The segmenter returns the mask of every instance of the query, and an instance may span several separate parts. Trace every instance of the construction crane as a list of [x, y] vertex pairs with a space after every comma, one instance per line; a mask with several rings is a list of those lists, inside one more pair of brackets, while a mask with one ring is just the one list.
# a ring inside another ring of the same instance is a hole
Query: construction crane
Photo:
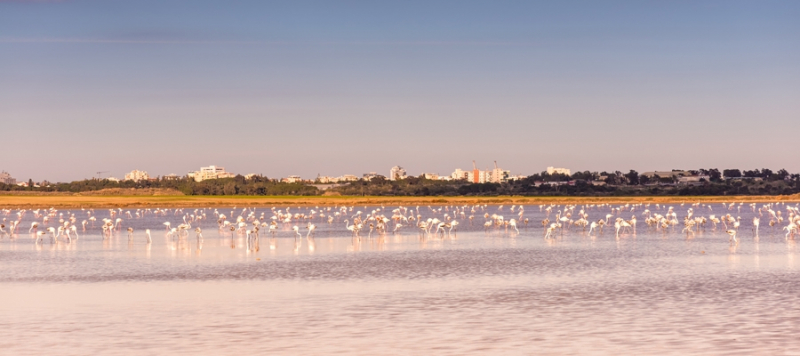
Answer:
[[98, 171], [97, 173], [96, 171], [97, 177], [97, 179], [101, 179], [102, 178], [102, 174], [106, 173], [110, 173], [110, 171]]
[[473, 170], [477, 170], [477, 168], [475, 160], [473, 160]]
[[495, 159], [494, 164], [495, 169], [498, 169], [497, 163]]

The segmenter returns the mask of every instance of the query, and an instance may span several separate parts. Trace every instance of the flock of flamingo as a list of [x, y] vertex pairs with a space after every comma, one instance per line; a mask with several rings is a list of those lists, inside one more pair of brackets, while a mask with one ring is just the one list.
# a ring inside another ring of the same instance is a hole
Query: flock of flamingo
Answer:
[[[416, 229], [421, 237], [438, 236], [443, 238], [456, 233], [460, 219], [475, 227], [475, 220], [482, 218], [484, 231], [497, 230], [520, 232], [519, 227], [527, 228], [531, 220], [525, 216], [525, 206], [512, 205], [507, 211], [511, 218], [504, 217], [506, 206], [473, 205], [409, 207], [401, 206], [390, 210], [383, 206], [359, 210], [354, 206], [314, 207], [277, 209], [233, 208], [227, 216], [220, 208], [174, 209], [144, 208], [132, 210], [108, 209], [109, 217], [100, 219], [100, 230], [104, 239], [112, 238], [125, 229], [129, 240], [134, 240], [134, 227], [125, 227], [126, 222], [150, 215], [181, 222], [173, 228], [171, 220], [163, 223], [166, 238], [184, 239], [193, 229], [199, 242], [202, 238], [201, 225], [212, 219], [220, 233], [247, 237], [247, 249], [258, 249], [258, 237], [265, 232], [273, 237], [291, 227], [291, 234], [296, 239], [303, 237], [300, 226], [304, 226], [306, 239], [312, 239], [319, 224], [327, 224], [333, 227], [340, 224], [357, 240], [365, 233], [370, 239], [375, 234], [397, 233], [402, 229]], [[565, 231], [580, 230], [591, 236], [602, 235], [605, 227], [613, 225], [615, 239], [635, 232], [640, 219], [647, 225], [647, 229], [664, 234], [678, 231], [688, 239], [709, 227], [713, 230], [722, 225], [731, 243], [739, 243], [737, 236], [742, 225], [740, 214], [743, 208], [754, 212], [751, 226], [754, 238], [758, 238], [758, 231], [762, 218], [768, 221], [769, 228], [781, 227], [786, 239], [793, 239], [800, 230], [800, 211], [798, 204], [774, 203], [725, 203], [709, 204], [705, 203], [681, 204], [678, 208], [664, 204], [639, 203], [622, 205], [600, 204], [572, 205], [538, 205], [540, 215], [544, 215], [541, 225], [544, 239], [562, 238]], [[29, 214], [34, 215], [28, 232], [38, 245], [48, 238], [51, 243], [71, 243], [79, 238], [79, 226], [81, 232], [96, 228], [97, 220], [95, 209], [84, 209], [65, 212], [51, 209], [20, 210], [3, 209], [0, 237], [19, 238], [21, 221]], [[147, 243], [152, 243], [151, 230], [146, 228], [143, 233]], [[597, 213], [602, 217], [596, 220], [590, 219], [590, 213]], [[713, 215], [715, 205], [722, 212]]]

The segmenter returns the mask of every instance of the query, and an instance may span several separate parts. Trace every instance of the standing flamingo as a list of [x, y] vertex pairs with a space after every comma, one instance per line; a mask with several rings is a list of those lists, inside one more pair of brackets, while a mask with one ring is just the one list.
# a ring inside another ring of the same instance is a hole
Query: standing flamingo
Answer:
[[755, 236], [758, 236], [758, 229], [760, 224], [760, 220], [758, 217], [754, 217], [753, 219], [753, 223], [754, 227]]
[[733, 229], [731, 229], [726, 231], [726, 232], [729, 236], [729, 242], [731, 241], [739, 243], [738, 242], [736, 238], [737, 231]]

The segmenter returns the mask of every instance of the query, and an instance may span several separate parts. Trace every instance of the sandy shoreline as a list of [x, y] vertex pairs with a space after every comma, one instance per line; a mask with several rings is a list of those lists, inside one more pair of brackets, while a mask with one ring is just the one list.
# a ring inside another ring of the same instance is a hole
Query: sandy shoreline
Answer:
[[37, 196], [0, 195], [0, 208], [6, 209], [67, 208], [115, 208], [156, 207], [165, 208], [188, 207], [237, 206], [244, 207], [303, 206], [364, 205], [391, 205], [494, 204], [553, 204], [644, 203], [745, 202], [800, 202], [800, 195], [782, 196], [706, 196], [596, 197], [559, 197], [555, 196], [539, 197], [506, 196], [488, 197], [471, 197], [467, 196], [445, 197], [441, 196], [423, 197], [342, 196], [126, 196], [41, 195]]

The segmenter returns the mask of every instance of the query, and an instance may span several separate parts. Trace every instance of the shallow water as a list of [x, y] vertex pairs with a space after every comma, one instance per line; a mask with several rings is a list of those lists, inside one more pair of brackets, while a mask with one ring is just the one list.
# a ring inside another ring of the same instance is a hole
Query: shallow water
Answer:
[[[316, 236], [307, 239], [303, 220], [281, 225], [274, 238], [262, 229], [258, 251], [248, 250], [245, 236], [219, 230], [212, 209], [204, 209], [208, 220], [192, 224], [204, 228], [200, 242], [193, 231], [180, 238], [167, 237], [163, 222], [182, 223], [182, 215], [202, 213], [193, 209], [128, 219], [123, 212], [120, 232], [105, 237], [98, 228], [109, 210], [89, 212], [99, 219], [74, 241], [52, 243], [46, 235], [39, 244], [28, 231], [31, 221], [43, 221], [30, 211], [23, 216], [17, 235], [0, 239], [0, 331], [0, 354], [26, 355], [55, 354], [231, 354], [254, 353], [289, 354], [632, 354], [798, 354], [800, 322], [798, 250], [794, 240], [786, 240], [779, 226], [770, 229], [765, 212], [757, 239], [751, 228], [752, 217], [759, 214], [746, 205], [729, 209], [716, 205], [695, 207], [695, 215], [742, 216], [738, 244], [731, 244], [722, 224], [714, 230], [710, 224], [687, 238], [678, 225], [665, 232], [648, 227], [641, 215], [645, 208], [664, 215], [662, 207], [624, 207], [611, 218], [638, 215], [637, 229], [616, 238], [612, 226], [592, 235], [574, 226], [545, 241], [541, 219], [554, 219], [558, 206], [549, 215], [537, 206], [525, 206], [525, 215], [531, 222], [517, 233], [512, 227], [483, 228], [484, 213], [516, 217], [507, 207], [476, 208], [474, 222], [458, 217], [460, 224], [454, 234], [424, 235], [415, 228], [403, 227], [395, 234], [362, 233], [355, 239], [345, 228], [344, 215], [330, 225], [316, 217]], [[57, 226], [59, 217], [76, 216], [78, 223], [88, 217], [87, 211], [57, 211], [48, 226]], [[592, 221], [605, 217], [610, 207], [586, 207]], [[420, 207], [423, 219], [454, 213]], [[243, 209], [220, 208], [221, 213], [237, 217]], [[673, 204], [681, 219], [690, 205]], [[4, 215], [6, 225], [17, 219], [16, 210]], [[270, 209], [255, 209], [255, 217], [272, 215]], [[147, 243], [142, 230], [152, 229], [152, 243]], [[290, 226], [298, 225], [303, 236], [296, 239]], [[126, 227], [134, 227], [133, 241], [129, 241]], [[380, 207], [361, 207], [353, 210], [371, 211]], [[772, 206], [788, 216], [784, 205]], [[292, 212], [309, 212], [309, 208], [292, 208]], [[389, 217], [393, 206], [382, 210]]]

